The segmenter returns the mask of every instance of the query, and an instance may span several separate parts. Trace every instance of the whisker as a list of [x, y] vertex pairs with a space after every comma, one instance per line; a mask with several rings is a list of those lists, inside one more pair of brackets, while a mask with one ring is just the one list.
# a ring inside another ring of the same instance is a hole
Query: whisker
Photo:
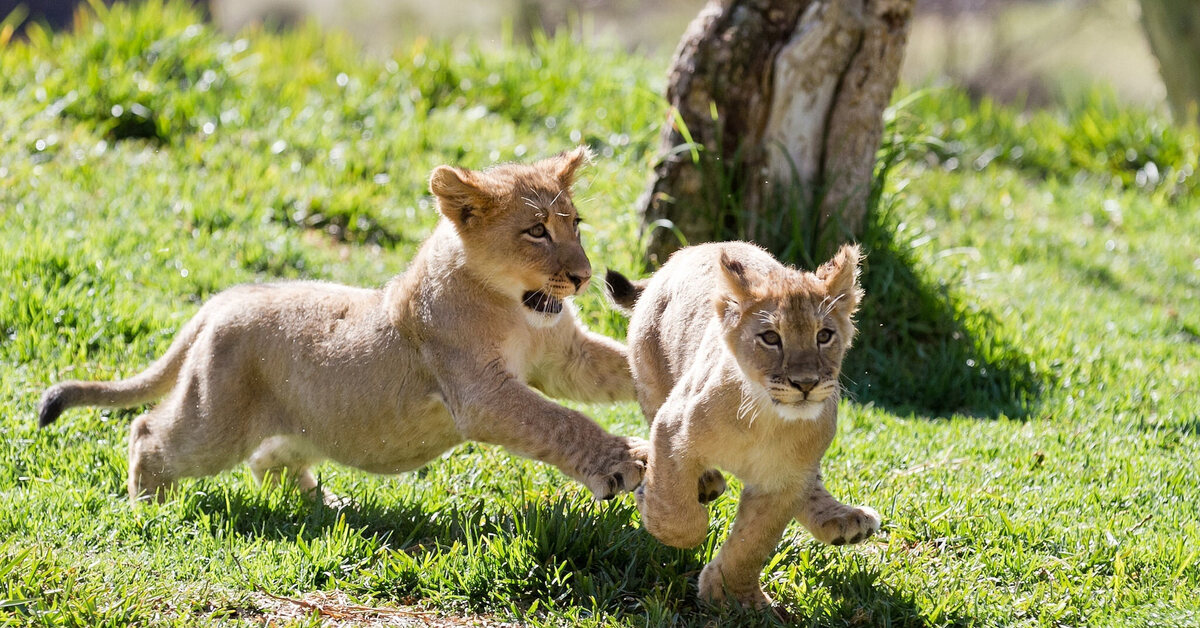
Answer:
[[836, 305], [845, 295], [844, 294], [834, 297], [825, 297], [822, 302], [820, 308], [819, 317], [824, 318], [830, 315], [833, 309]]
[[764, 391], [751, 391], [748, 393], [743, 389], [738, 411], [738, 421], [747, 420], [748, 426], [752, 427], [756, 419], [759, 417], [764, 401], [769, 402], [769, 395]]
[[[748, 396], [743, 395], [738, 407], [737, 418], [739, 421], [743, 421], [747, 419], [747, 416], [750, 410], [750, 400]], [[753, 422], [753, 417], [748, 421], [752, 426]]]

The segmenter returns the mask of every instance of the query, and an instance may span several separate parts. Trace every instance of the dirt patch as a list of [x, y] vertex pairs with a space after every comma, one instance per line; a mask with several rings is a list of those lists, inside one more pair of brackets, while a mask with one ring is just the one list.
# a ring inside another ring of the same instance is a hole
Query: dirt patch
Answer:
[[338, 591], [325, 591], [309, 593], [301, 597], [287, 597], [256, 591], [247, 596], [257, 606], [264, 625], [284, 625], [299, 619], [320, 616], [322, 625], [329, 626], [399, 627], [456, 627], [469, 626], [483, 628], [516, 628], [519, 624], [499, 621], [489, 616], [463, 616], [445, 615], [411, 606], [405, 607], [385, 607], [357, 605], [345, 593]]

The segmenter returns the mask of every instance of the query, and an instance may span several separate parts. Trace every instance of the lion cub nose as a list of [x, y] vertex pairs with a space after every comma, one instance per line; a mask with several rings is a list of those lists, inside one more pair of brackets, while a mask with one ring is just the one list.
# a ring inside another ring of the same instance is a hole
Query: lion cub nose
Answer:
[[819, 382], [819, 377], [813, 376], [809, 376], [796, 379], [789, 378], [789, 383], [794, 387], [807, 394], [813, 390]]
[[570, 280], [575, 286], [575, 291], [578, 292], [581, 288], [590, 278], [590, 271], [589, 273], [583, 274], [568, 273], [567, 275]]

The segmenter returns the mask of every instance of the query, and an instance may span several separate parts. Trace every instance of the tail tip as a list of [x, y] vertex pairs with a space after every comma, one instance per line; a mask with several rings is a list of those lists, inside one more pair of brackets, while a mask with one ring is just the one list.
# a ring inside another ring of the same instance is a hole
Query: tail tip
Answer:
[[627, 311], [632, 310], [641, 291], [634, 283], [618, 271], [608, 269], [605, 275], [605, 282], [606, 292], [610, 298], [618, 307]]
[[38, 421], [39, 428], [43, 428], [54, 422], [66, 408], [66, 402], [61, 388], [55, 386], [47, 390], [43, 395], [39, 405], [38, 414], [39, 414]]

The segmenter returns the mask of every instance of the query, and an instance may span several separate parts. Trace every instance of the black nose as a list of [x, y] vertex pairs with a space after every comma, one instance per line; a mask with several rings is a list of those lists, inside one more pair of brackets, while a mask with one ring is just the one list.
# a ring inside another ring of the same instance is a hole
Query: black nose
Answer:
[[812, 376], [795, 379], [788, 378], [789, 383], [795, 388], [807, 394], [812, 391], [819, 382], [819, 377]]
[[566, 274], [570, 280], [574, 284], [576, 292], [578, 292], [582, 285], [590, 278], [590, 274], [586, 275], [581, 275], [570, 273]]

